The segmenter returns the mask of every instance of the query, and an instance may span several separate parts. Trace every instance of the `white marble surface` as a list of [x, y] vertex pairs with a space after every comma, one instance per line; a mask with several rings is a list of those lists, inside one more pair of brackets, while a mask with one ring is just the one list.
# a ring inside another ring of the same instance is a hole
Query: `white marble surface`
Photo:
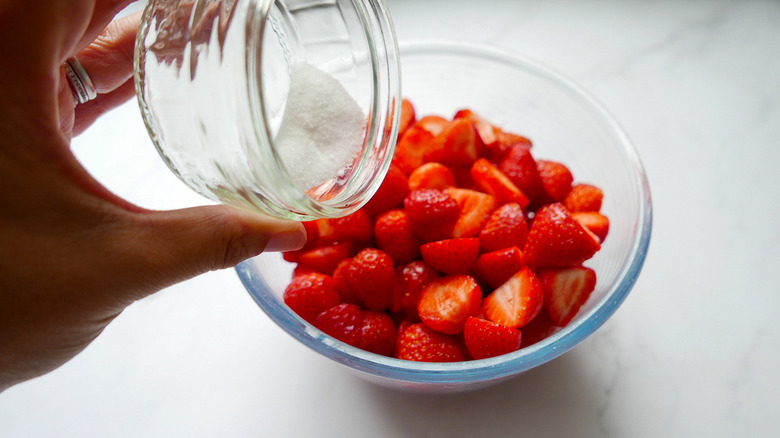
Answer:
[[[130, 307], [83, 353], [57, 371], [0, 393], [0, 437], [245, 437], [252, 436], [381, 437], [536, 436], [557, 437], [768, 437], [780, 434], [780, 288], [773, 277], [780, 267], [780, 200], [780, 1], [459, 1], [389, 0], [400, 39], [434, 38], [486, 43], [525, 54], [565, 73], [594, 94], [615, 115], [637, 145], [650, 179], [654, 204], [654, 232], [646, 265], [631, 295], [610, 321], [586, 342], [560, 358], [500, 386], [461, 395], [425, 396], [395, 392], [365, 383], [302, 346], [271, 323], [246, 294], [233, 271], [215, 272], [173, 287]], [[149, 144], [133, 103], [100, 120], [91, 131], [74, 141], [74, 149], [91, 171], [112, 190], [148, 208], [169, 208], [201, 202], [166, 171]]]

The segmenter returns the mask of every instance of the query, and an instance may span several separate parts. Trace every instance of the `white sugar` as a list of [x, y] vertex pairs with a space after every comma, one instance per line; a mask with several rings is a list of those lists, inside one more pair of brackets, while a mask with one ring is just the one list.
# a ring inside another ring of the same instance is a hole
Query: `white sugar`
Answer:
[[292, 67], [290, 91], [280, 127], [274, 141], [277, 152], [294, 181], [305, 190], [315, 187], [339, 175], [345, 175], [345, 169], [352, 165], [362, 148], [366, 119], [361, 109], [344, 88], [335, 78], [309, 64], [299, 63]]

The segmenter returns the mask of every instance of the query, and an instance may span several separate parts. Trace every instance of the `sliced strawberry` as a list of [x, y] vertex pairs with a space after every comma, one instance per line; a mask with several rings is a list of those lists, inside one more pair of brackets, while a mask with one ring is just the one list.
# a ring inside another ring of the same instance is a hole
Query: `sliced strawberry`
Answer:
[[547, 311], [541, 311], [538, 315], [522, 328], [522, 333], [521, 348], [524, 348], [545, 339], [557, 331], [558, 327], [554, 324]]
[[402, 101], [400, 118], [399, 123], [399, 137], [410, 127], [416, 122], [416, 114], [415, 109], [412, 103], [407, 99], [403, 99]]
[[524, 266], [524, 264], [521, 250], [517, 247], [511, 247], [486, 253], [479, 256], [472, 269], [473, 275], [483, 284], [488, 285], [491, 289], [495, 289], [503, 284]]
[[465, 344], [468, 352], [473, 359], [482, 359], [499, 356], [513, 352], [519, 349], [521, 344], [521, 332], [514, 328], [510, 328], [481, 318], [473, 317], [469, 317], [466, 322], [463, 335]]
[[574, 219], [566, 208], [561, 203], [553, 203], [542, 207], [537, 211], [531, 226], [523, 251], [526, 263], [531, 266], [538, 267], [552, 266], [556, 267], [575, 266], [592, 257], [600, 248], [599, 238]]
[[350, 257], [354, 254], [354, 244], [350, 241], [334, 243], [312, 249], [301, 254], [298, 259], [299, 264], [321, 273], [331, 276], [335, 268], [343, 259]]
[[501, 129], [495, 126], [485, 119], [470, 109], [462, 109], [457, 111], [453, 118], [454, 120], [463, 119], [470, 121], [473, 123], [479, 135], [482, 142], [489, 147], [498, 140], [498, 136], [501, 131]]
[[495, 163], [499, 163], [504, 159], [511, 148], [516, 145], [522, 145], [528, 148], [532, 148], [532, 142], [528, 138], [515, 134], [502, 131], [497, 134], [497, 140], [488, 146], [489, 153], [488, 157]]
[[523, 248], [526, 241], [529, 229], [523, 210], [518, 203], [508, 203], [498, 208], [492, 213], [479, 234], [480, 244], [482, 252], [488, 252], [515, 246], [519, 248]]
[[451, 234], [453, 238], [476, 237], [489, 219], [490, 215], [496, 207], [496, 203], [495, 198], [491, 195], [472, 190], [452, 187], [445, 192], [455, 199], [460, 207], [460, 215], [453, 229]]
[[431, 242], [421, 245], [420, 250], [423, 260], [428, 264], [439, 271], [448, 274], [465, 274], [470, 272], [479, 254], [479, 239], [475, 238], [457, 238]]
[[472, 178], [470, 170], [470, 167], [465, 167], [456, 166], [450, 167], [450, 171], [451, 171], [455, 179], [456, 184], [454, 186], [462, 189], [466, 189], [478, 191], [480, 190], [475, 183]]
[[506, 155], [500, 162], [498, 168], [530, 199], [532, 208], [542, 204], [547, 197], [547, 195], [538, 172], [536, 162], [530, 151], [531, 147], [525, 144], [520, 143], [512, 146], [508, 151]]
[[419, 321], [418, 305], [422, 291], [432, 281], [440, 277], [439, 273], [428, 264], [420, 260], [415, 260], [397, 269], [397, 274], [399, 278], [400, 304], [400, 310], [408, 320]]
[[572, 213], [572, 217], [578, 222], [599, 237], [600, 243], [603, 243], [609, 231], [609, 220], [607, 217], [600, 213], [592, 211], [579, 211]]
[[438, 332], [430, 328], [423, 323], [416, 323], [406, 328], [398, 337], [396, 351], [396, 357], [400, 359], [407, 360], [425, 362], [455, 362], [464, 360], [465, 356], [459, 342], [454, 336]]
[[394, 155], [394, 162], [408, 175], [415, 169], [424, 163], [423, 156], [426, 150], [433, 141], [434, 137], [432, 133], [421, 126], [418, 123], [409, 128], [399, 139], [397, 143]]
[[405, 197], [409, 194], [408, 183], [405, 173], [396, 165], [391, 165], [382, 183], [377, 191], [374, 195], [363, 208], [368, 214], [374, 216], [387, 210], [401, 205]]
[[408, 184], [410, 190], [429, 189], [443, 190], [447, 188], [455, 185], [455, 178], [452, 172], [448, 167], [436, 162], [430, 162], [422, 165], [416, 169], [409, 175]]
[[578, 184], [574, 186], [563, 200], [563, 203], [570, 212], [589, 211], [598, 212], [600, 211], [603, 199], [603, 194], [602, 190], [595, 186], [588, 184]]
[[583, 266], [555, 269], [541, 269], [538, 274], [544, 293], [544, 307], [554, 323], [559, 326], [565, 326], [572, 320], [581, 307], [586, 301], [595, 288], [596, 282], [596, 273], [592, 269]]
[[323, 311], [329, 308], [337, 305], [341, 302], [339, 294], [335, 291], [333, 278], [320, 273], [312, 272], [311, 273], [295, 277], [292, 282], [288, 285], [283, 294], [283, 300], [293, 311], [306, 321], [313, 323], [317, 315]]
[[494, 322], [510, 328], [520, 328], [529, 322], [541, 311], [543, 303], [543, 293], [541, 285], [538, 279], [528, 267], [524, 267], [507, 281], [485, 298], [483, 302], [483, 309], [487, 318]]
[[344, 276], [347, 285], [352, 291], [368, 309], [377, 311], [386, 310], [391, 307], [395, 293], [396, 283], [395, 271], [392, 259], [389, 255], [375, 248], [366, 248], [357, 253], [348, 265]]
[[479, 150], [481, 141], [472, 122], [463, 119], [459, 119], [452, 122], [439, 134], [435, 137], [430, 146], [424, 153], [423, 158], [425, 162], [437, 162], [449, 166], [470, 166], [478, 157]]
[[403, 210], [396, 209], [387, 211], [379, 216], [374, 225], [374, 232], [377, 245], [380, 249], [390, 255], [396, 265], [407, 263], [419, 256], [419, 243], [412, 229], [412, 226], [407, 213]]
[[330, 308], [320, 313], [316, 318], [314, 322], [315, 327], [327, 334], [341, 341], [354, 346], [358, 345], [360, 333], [359, 328], [362, 311], [358, 305], [344, 303]]
[[436, 136], [443, 132], [450, 123], [447, 119], [437, 115], [426, 115], [417, 121], [415, 125], [416, 126], [429, 132], [434, 136]]
[[356, 242], [368, 242], [372, 240], [373, 236], [373, 222], [370, 216], [362, 208], [349, 215], [337, 218], [328, 218], [318, 219], [315, 221], [320, 239], [330, 242], [336, 242], [348, 240]]
[[467, 317], [478, 314], [482, 301], [482, 291], [474, 278], [468, 275], [451, 275], [434, 280], [426, 286], [421, 295], [418, 305], [419, 316], [426, 325], [439, 332], [450, 334], [456, 334], [462, 332]]
[[415, 233], [423, 242], [439, 240], [449, 238], [456, 223], [459, 219], [461, 210], [457, 201], [446, 192], [430, 189], [414, 190], [405, 198], [404, 203], [405, 210], [408, 215]]
[[336, 267], [333, 272], [332, 278], [333, 278], [335, 290], [339, 295], [342, 303], [356, 304], [360, 304], [360, 299], [355, 292], [349, 285], [347, 278], [349, 275], [352, 258], [345, 258]]
[[516, 203], [520, 205], [524, 208], [528, 205], [530, 201], [526, 196], [508, 177], [489, 161], [484, 158], [479, 158], [472, 166], [470, 170], [472, 179], [478, 188], [483, 191], [494, 196], [498, 205], [509, 203]]
[[386, 356], [392, 356], [395, 347], [396, 339], [396, 328], [394, 323], [390, 316], [383, 312], [367, 311], [362, 311], [360, 315], [360, 321], [358, 331], [358, 340], [355, 346], [370, 352]]
[[547, 194], [552, 202], [560, 202], [572, 188], [573, 177], [568, 167], [558, 162], [546, 160], [537, 160], [537, 169], [543, 185]]

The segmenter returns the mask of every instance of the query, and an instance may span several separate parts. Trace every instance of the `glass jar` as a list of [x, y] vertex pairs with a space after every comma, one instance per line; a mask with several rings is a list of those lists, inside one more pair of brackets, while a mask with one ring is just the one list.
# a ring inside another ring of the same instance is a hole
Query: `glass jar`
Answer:
[[135, 55], [135, 84], [142, 115], [156, 149], [172, 171], [188, 186], [212, 200], [234, 206], [255, 209], [274, 216], [299, 220], [347, 215], [361, 207], [377, 189], [390, 164], [396, 139], [401, 100], [398, 50], [391, 21], [383, 0], [148, 0], [139, 31]]

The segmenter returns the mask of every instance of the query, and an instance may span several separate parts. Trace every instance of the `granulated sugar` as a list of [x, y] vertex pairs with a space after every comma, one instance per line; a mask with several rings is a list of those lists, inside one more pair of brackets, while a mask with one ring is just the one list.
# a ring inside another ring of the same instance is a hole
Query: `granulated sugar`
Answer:
[[344, 88], [335, 78], [309, 64], [301, 63], [295, 65], [292, 69], [290, 90], [286, 107], [279, 130], [274, 141], [276, 150], [292, 178], [302, 189], [307, 190], [344, 173], [346, 168], [351, 165], [362, 149], [366, 118], [361, 109]]

